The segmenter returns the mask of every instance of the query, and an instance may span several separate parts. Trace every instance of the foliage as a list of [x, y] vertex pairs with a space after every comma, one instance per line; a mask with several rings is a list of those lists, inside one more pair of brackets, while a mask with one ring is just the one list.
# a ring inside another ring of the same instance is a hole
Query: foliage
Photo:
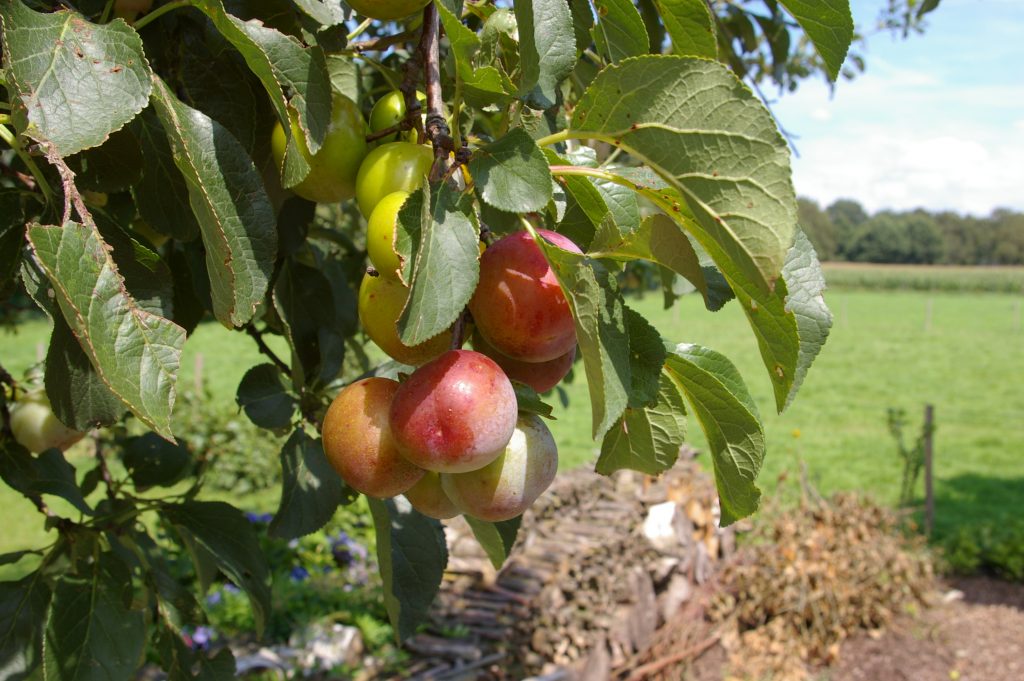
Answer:
[[907, 419], [905, 410], [891, 407], [887, 409], [887, 419], [889, 431], [895, 441], [898, 455], [903, 463], [899, 500], [900, 506], [907, 506], [913, 503], [916, 492], [917, 482], [924, 464], [926, 439], [934, 432], [934, 424], [923, 423], [919, 434], [912, 445], [908, 446], [904, 437], [904, 430], [907, 425]]
[[870, 216], [855, 200], [839, 199], [823, 210], [812, 199], [799, 198], [800, 223], [823, 259], [879, 263], [980, 265], [1024, 265], [1024, 214], [999, 208], [986, 218], [963, 216], [947, 211], [933, 213], [920, 209], [904, 212], [882, 211]]
[[883, 265], [843, 263], [826, 263], [823, 267], [831, 290], [848, 289], [883, 291], [927, 291], [961, 293], [1024, 293], [1024, 267]]
[[[548, 262], [570, 306], [592, 406], [591, 434], [602, 441], [602, 469], [665, 470], [682, 443], [687, 410], [708, 436], [726, 523], [756, 511], [765, 445], [760, 413], [733, 363], [713, 349], [668, 339], [625, 303], [616, 276], [623, 264], [642, 259], [658, 265], [664, 280], [687, 279], [715, 311], [735, 297], [752, 330], [779, 412], [791, 402], [832, 327], [818, 257], [799, 229], [787, 146], [762, 101], [742, 83], [770, 78], [786, 89], [814, 72], [837, 79], [855, 31], [846, 2], [765, 1], [762, 14], [750, 3], [654, 2], [521, 0], [511, 6], [434, 0], [415, 28], [349, 17], [344, 4], [297, 0], [293, 5], [197, 0], [163, 3], [133, 23], [110, 18], [110, 6], [0, 1], [3, 83], [0, 137], [7, 147], [0, 187], [0, 290], [23, 289], [54, 323], [45, 370], [45, 389], [58, 419], [80, 431], [104, 427], [94, 465], [79, 479], [59, 449], [33, 456], [12, 438], [6, 408], [25, 388], [2, 371], [0, 473], [7, 485], [31, 501], [58, 534], [36, 570], [0, 591], [2, 612], [18, 613], [0, 640], [0, 668], [30, 674], [44, 657], [46, 678], [118, 678], [130, 675], [146, 647], [156, 650], [171, 679], [223, 675], [231, 663], [229, 651], [210, 657], [188, 645], [203, 622], [199, 599], [225, 580], [244, 592], [257, 636], [278, 634], [280, 599], [303, 601], [308, 594], [275, 578], [280, 557], [237, 507], [203, 494], [209, 486], [262, 485], [257, 473], [217, 481], [217, 447], [239, 451], [253, 434], [232, 430], [211, 411], [209, 432], [181, 438], [179, 385], [183, 348], [203, 318], [248, 336], [266, 358], [241, 379], [235, 401], [252, 423], [280, 438], [281, 498], [267, 533], [285, 542], [314, 533], [357, 496], [326, 462], [319, 433], [326, 408], [341, 387], [368, 372], [398, 377], [404, 367], [373, 365], [357, 320], [356, 288], [366, 266], [364, 224], [353, 201], [321, 206], [293, 195], [315, 171], [314, 155], [327, 146], [335, 95], [346, 95], [365, 116], [378, 96], [399, 88], [408, 109], [399, 128], [430, 144], [435, 166], [399, 213], [394, 244], [411, 290], [395, 329], [403, 343], [417, 344], [449, 329], [459, 346], [479, 273], [479, 240], [524, 228]], [[399, 639], [414, 633], [440, 584], [447, 556], [441, 526], [398, 498], [370, 502], [385, 610]], [[513, 533], [479, 526], [496, 559], [505, 554]], [[542, 227], [568, 235], [584, 253], [565, 251], [539, 237]], [[269, 137], [278, 123], [284, 156], [275, 163]], [[617, 148], [615, 163], [598, 163], [596, 149]], [[428, 108], [424, 119], [415, 94], [422, 80]], [[275, 337], [288, 347], [284, 359], [267, 342]], [[185, 565], [196, 581], [178, 579]]]
[[826, 663], [834, 657], [839, 642], [858, 630], [880, 628], [903, 610], [920, 604], [932, 586], [933, 563], [920, 538], [904, 537], [897, 515], [852, 494], [841, 494], [827, 500], [819, 499], [814, 489], [807, 489], [804, 504], [759, 523], [739, 559], [725, 568], [720, 579], [725, 588], [710, 605], [711, 618], [727, 627], [723, 642], [730, 655], [731, 671], [742, 678], [806, 678], [805, 665]]
[[994, 574], [1005, 579], [1024, 582], [1024, 523], [1018, 519], [1005, 523], [997, 524], [966, 525], [959, 528], [944, 540], [941, 546], [946, 568], [956, 574], [974, 574], [980, 572]]

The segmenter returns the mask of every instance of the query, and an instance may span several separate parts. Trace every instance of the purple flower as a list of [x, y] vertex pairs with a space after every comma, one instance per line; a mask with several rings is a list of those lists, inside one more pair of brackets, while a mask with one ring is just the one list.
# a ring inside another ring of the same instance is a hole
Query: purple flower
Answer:
[[227, 582], [224, 586], [224, 591], [228, 593], [235, 594], [240, 593], [240, 589], [235, 585]]
[[208, 605], [213, 606], [219, 604], [222, 600], [222, 593], [220, 590], [216, 590], [207, 595], [205, 600]]
[[269, 524], [273, 517], [273, 514], [269, 513], [258, 514], [251, 512], [246, 512], [245, 515], [246, 519], [251, 523], [256, 524]]
[[304, 581], [310, 576], [308, 571], [305, 567], [301, 566], [296, 566], [291, 569], [290, 574], [290, 579], [296, 582], [300, 582]]
[[192, 637], [192, 648], [198, 650], [207, 650], [214, 636], [214, 632], [212, 628], [204, 626], [199, 626], [196, 629]]
[[294, 550], [298, 548], [299, 546], [299, 540], [297, 539], [293, 539], [289, 541], [287, 545], [290, 549]]

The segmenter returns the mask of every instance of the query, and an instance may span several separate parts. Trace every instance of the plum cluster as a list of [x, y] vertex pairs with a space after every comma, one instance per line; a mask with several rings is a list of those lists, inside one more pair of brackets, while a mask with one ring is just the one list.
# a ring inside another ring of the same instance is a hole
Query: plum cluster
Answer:
[[[480, 259], [480, 280], [469, 305], [475, 327], [472, 336], [473, 350], [455, 348], [451, 330], [414, 347], [402, 345], [395, 325], [409, 292], [398, 276], [398, 260], [393, 250], [395, 221], [390, 219], [390, 235], [380, 240], [387, 248], [369, 250], [376, 271], [366, 275], [360, 290], [359, 311], [366, 333], [392, 358], [419, 367], [402, 383], [386, 378], [367, 378], [347, 386], [333, 401], [323, 423], [323, 444], [329, 460], [348, 485], [367, 495], [381, 498], [404, 494], [417, 511], [442, 520], [462, 513], [494, 523], [521, 515], [553, 481], [557, 470], [557, 449], [550, 431], [538, 416], [519, 412], [513, 379], [546, 393], [569, 372], [575, 356], [576, 336], [572, 312], [552, 269], [531, 234], [522, 231], [504, 237], [485, 250]], [[561, 248], [580, 253], [579, 247], [562, 235], [540, 229], [540, 235]]]

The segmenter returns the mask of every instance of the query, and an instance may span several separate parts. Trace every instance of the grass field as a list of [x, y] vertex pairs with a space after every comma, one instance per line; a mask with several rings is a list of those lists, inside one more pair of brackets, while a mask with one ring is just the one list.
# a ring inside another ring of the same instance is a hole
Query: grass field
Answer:
[[[936, 456], [937, 529], [943, 533], [959, 524], [1016, 517], [1024, 494], [1024, 333], [1020, 316], [1020, 297], [1009, 295], [840, 290], [828, 293], [827, 300], [838, 318], [832, 336], [793, 406], [782, 416], [774, 415], [769, 384], [753, 338], [739, 308], [733, 303], [717, 314], [706, 313], [697, 297], [687, 297], [673, 311], [661, 311], [660, 294], [628, 302], [654, 322], [666, 339], [707, 345], [727, 354], [738, 365], [760, 407], [767, 428], [769, 452], [761, 479], [762, 489], [771, 496], [780, 473], [797, 474], [802, 460], [823, 493], [849, 488], [865, 491], [884, 503], [895, 501], [901, 468], [886, 426], [886, 407], [905, 407], [916, 429], [924, 403], [935, 404], [937, 425]], [[231, 410], [235, 388], [246, 368], [261, 360], [251, 339], [210, 324], [202, 326], [187, 344], [180, 381], [191, 383], [199, 354], [204, 374], [216, 398]], [[590, 413], [581, 369], [569, 389], [570, 407], [556, 406], [557, 421], [551, 425], [560, 446], [563, 468], [592, 463], [599, 447], [589, 440]], [[0, 552], [39, 544], [41, 520], [29, 504], [0, 484], [0, 512], [11, 520], [0, 537]], [[47, 341], [48, 329], [44, 322], [27, 322], [16, 335], [0, 334], [0, 362], [16, 376], [36, 360], [38, 344]], [[690, 423], [691, 441], [700, 449], [704, 440], [696, 423]]]

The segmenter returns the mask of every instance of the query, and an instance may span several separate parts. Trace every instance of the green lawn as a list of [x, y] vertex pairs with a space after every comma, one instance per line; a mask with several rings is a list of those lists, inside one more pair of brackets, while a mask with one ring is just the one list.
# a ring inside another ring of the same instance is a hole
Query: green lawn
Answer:
[[[739, 367], [763, 412], [770, 448], [761, 481], [766, 494], [771, 494], [777, 477], [786, 470], [795, 474], [802, 458], [823, 493], [847, 488], [866, 491], [887, 504], [896, 498], [900, 469], [886, 425], [887, 406], [907, 408], [916, 429], [924, 403], [935, 404], [937, 425], [936, 480], [938, 527], [943, 532], [960, 523], [1010, 517], [1024, 496], [1024, 332], [1016, 311], [1021, 298], [1009, 295], [855, 291], [837, 291], [827, 296], [838, 320], [826, 348], [811, 371], [798, 399], [785, 415], [775, 416], [771, 400], [771, 389], [748, 325], [734, 302], [717, 314], [706, 313], [697, 297], [687, 297], [674, 311], [662, 311], [658, 294], [628, 303], [650, 318], [668, 340], [705, 344], [727, 354]], [[186, 345], [180, 382], [192, 383], [199, 355], [205, 380], [226, 409], [234, 408], [233, 393], [245, 369], [260, 360], [252, 340], [242, 334], [229, 334], [215, 324], [205, 324]], [[599, 446], [589, 440], [590, 416], [583, 373], [578, 364], [576, 381], [568, 387], [570, 407], [555, 406], [558, 419], [551, 427], [560, 446], [563, 468], [594, 461]], [[31, 505], [0, 484], [0, 509], [10, 521], [0, 539], [0, 552], [40, 543], [41, 522]], [[0, 334], [0, 362], [17, 376], [37, 358], [37, 344], [46, 342], [48, 327], [40, 321], [23, 324], [18, 334]], [[690, 424], [692, 442], [700, 449], [704, 441], [696, 423]]]

